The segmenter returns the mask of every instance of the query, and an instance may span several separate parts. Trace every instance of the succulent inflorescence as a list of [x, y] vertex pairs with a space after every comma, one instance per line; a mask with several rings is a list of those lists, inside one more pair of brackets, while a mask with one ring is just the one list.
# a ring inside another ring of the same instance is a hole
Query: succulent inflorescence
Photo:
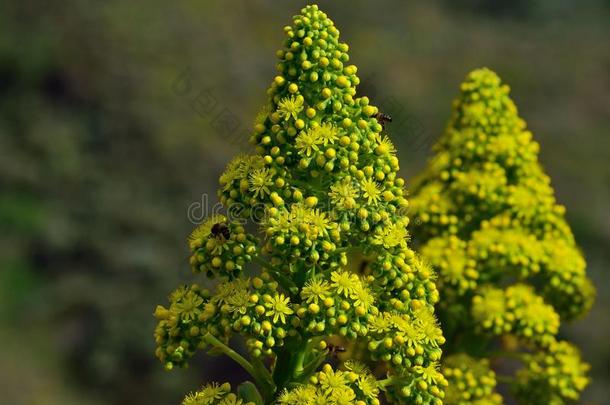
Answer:
[[[189, 238], [192, 269], [219, 280], [215, 287], [205, 288], [195, 285], [180, 287], [171, 294], [169, 308], [159, 306], [154, 313], [159, 322], [155, 332], [157, 356], [168, 369], [185, 365], [198, 350], [227, 354], [251, 373], [254, 383], [243, 385], [233, 394], [228, 385], [208, 385], [184, 399], [184, 404], [274, 403], [291, 404], [330, 403], [380, 404], [381, 395], [392, 402], [441, 405], [446, 381], [440, 370], [441, 345], [445, 341], [433, 312], [439, 298], [432, 270], [408, 246], [405, 181], [397, 176], [399, 165], [394, 146], [375, 117], [379, 111], [366, 97], [356, 96], [357, 68], [349, 63], [348, 45], [339, 41], [339, 32], [327, 15], [314, 6], [307, 6], [284, 31], [287, 37], [284, 49], [278, 52], [277, 74], [268, 91], [269, 101], [257, 118], [251, 139], [255, 152], [234, 158], [220, 178], [219, 200], [233, 217], [215, 216], [196, 228]], [[335, 359], [328, 347], [336, 341], [358, 354], [359, 361], [345, 362]], [[244, 338], [248, 354], [244, 357], [228, 347], [229, 339], [238, 335]], [[259, 234], [248, 232], [258, 226]]]
[[[479, 69], [470, 73], [461, 87], [461, 96], [454, 102], [452, 117], [443, 136], [435, 147], [436, 154], [421, 177], [416, 182], [412, 199], [412, 216], [418, 220], [413, 232], [421, 253], [438, 272], [438, 284], [442, 299], [439, 305], [439, 315], [448, 344], [444, 351], [448, 354], [468, 353], [475, 359], [489, 358], [495, 362], [507, 354], [523, 363], [515, 378], [505, 378], [520, 404], [562, 404], [576, 399], [587, 383], [587, 367], [574, 347], [557, 339], [560, 321], [573, 319], [587, 312], [594, 298], [594, 288], [585, 273], [585, 261], [564, 218], [564, 207], [556, 203], [550, 181], [538, 162], [539, 146], [532, 138], [509, 95], [509, 88], [489, 69]], [[488, 372], [472, 371], [473, 377], [464, 381], [464, 374], [456, 372], [451, 355], [444, 364], [450, 384], [447, 403], [478, 403], [474, 399], [489, 395], [495, 381]], [[486, 403], [500, 403], [490, 399]]]
[[[257, 117], [250, 140], [254, 151], [234, 158], [220, 177], [218, 196], [228, 215], [214, 215], [194, 229], [188, 239], [191, 268], [217, 282], [182, 286], [169, 295], [169, 307], [157, 306], [156, 355], [167, 369], [186, 365], [198, 351], [228, 355], [253, 377], [232, 392], [229, 384], [210, 383], [185, 397], [183, 404], [378, 404], [382, 401], [410, 404], [500, 405], [504, 399], [496, 390], [497, 383], [506, 383], [519, 403], [561, 405], [577, 399], [588, 382], [587, 367], [574, 346], [558, 338], [560, 322], [574, 319], [590, 310], [595, 291], [585, 272], [585, 261], [564, 218], [564, 208], [556, 203], [550, 183], [538, 162], [538, 146], [508, 95], [509, 89], [487, 68], [469, 73], [443, 137], [434, 148], [437, 154], [413, 188], [412, 205], [407, 201], [396, 152], [383, 127], [385, 116], [365, 97], [357, 96], [357, 68], [349, 63], [348, 45], [341, 42], [335, 24], [316, 6], [306, 6], [284, 30], [287, 37], [284, 48], [278, 52], [277, 74], [268, 91], [268, 102]], [[409, 247], [408, 212], [417, 219], [414, 231], [421, 257]], [[231, 338], [241, 336], [247, 353], [246, 357], [228, 346]], [[435, 304], [444, 332], [435, 318]], [[337, 344], [347, 355], [337, 355]], [[441, 365], [441, 347], [447, 340]]]

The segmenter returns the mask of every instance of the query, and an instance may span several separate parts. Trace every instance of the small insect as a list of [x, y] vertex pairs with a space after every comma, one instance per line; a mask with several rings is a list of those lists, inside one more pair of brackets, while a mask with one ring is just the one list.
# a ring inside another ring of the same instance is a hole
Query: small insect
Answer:
[[334, 358], [338, 358], [339, 353], [344, 353], [346, 350], [346, 348], [342, 346], [332, 344], [328, 344], [327, 347], [328, 353]]
[[392, 122], [392, 118], [390, 115], [380, 112], [379, 112], [374, 116], [379, 123], [382, 127], [384, 130], [385, 128], [385, 124], [389, 122], [391, 123]]
[[221, 236], [225, 239], [229, 239], [231, 234], [230, 235], [230, 230], [228, 226], [224, 223], [216, 223], [212, 226], [211, 230], [211, 234], [215, 237], [217, 238]]

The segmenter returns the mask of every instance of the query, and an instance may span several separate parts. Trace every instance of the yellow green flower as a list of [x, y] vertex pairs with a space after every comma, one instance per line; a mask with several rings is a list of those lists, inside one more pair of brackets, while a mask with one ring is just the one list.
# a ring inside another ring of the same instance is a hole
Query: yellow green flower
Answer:
[[286, 316], [295, 313], [290, 307], [290, 299], [283, 294], [276, 294], [275, 296], [269, 297], [265, 304], [267, 308], [266, 315], [273, 318], [273, 322], [277, 323], [279, 319], [282, 324], [286, 323]]
[[347, 380], [344, 373], [340, 371], [334, 371], [330, 365], [325, 365], [322, 371], [318, 375], [318, 380], [320, 381], [320, 385], [324, 392], [328, 395], [341, 389], [346, 388]]
[[302, 96], [292, 97], [284, 97], [278, 104], [278, 112], [282, 118], [286, 120], [290, 118], [295, 120], [298, 118], [298, 114], [303, 110], [303, 105], [304, 99]]
[[231, 388], [229, 384], [227, 383], [220, 385], [216, 383], [212, 383], [204, 386], [198, 391], [191, 393], [183, 400], [182, 405], [203, 405], [212, 404], [221, 399], [228, 393], [230, 392]]
[[250, 173], [249, 178], [250, 191], [254, 192], [254, 197], [263, 197], [271, 193], [269, 187], [273, 186], [273, 176], [268, 168], [261, 168], [254, 171]]
[[295, 145], [299, 152], [300, 153], [308, 157], [312, 155], [312, 153], [318, 151], [320, 146], [324, 141], [321, 136], [321, 133], [314, 128], [313, 128], [300, 132], [295, 141]]
[[354, 289], [351, 296], [354, 300], [354, 305], [360, 307], [361, 307], [365, 310], [367, 310], [374, 305], [375, 301], [375, 296], [371, 293], [370, 289], [365, 286], [360, 282]]
[[330, 187], [330, 191], [328, 194], [332, 203], [336, 206], [342, 208], [351, 209], [356, 206], [356, 201], [359, 196], [359, 191], [353, 184], [350, 177], [348, 177], [337, 182]]
[[338, 138], [338, 131], [332, 124], [328, 123], [323, 124], [313, 128], [313, 130], [316, 134], [316, 137], [319, 138], [322, 144], [325, 145], [334, 143]]
[[330, 286], [328, 282], [319, 277], [314, 277], [307, 280], [307, 281], [301, 291], [301, 297], [308, 303], [317, 303], [324, 300], [329, 296]]
[[388, 225], [381, 225], [373, 238], [373, 243], [384, 246], [386, 248], [392, 248], [399, 245], [406, 246], [409, 236], [406, 226], [408, 221], [401, 219]]
[[378, 144], [375, 150], [376, 153], [380, 155], [384, 155], [388, 154], [392, 155], [396, 152], [395, 148], [391, 140], [386, 136], [385, 135], [382, 139], [379, 135], [377, 138]]
[[173, 305], [173, 307], [181, 316], [182, 320], [186, 321], [190, 321], [197, 317], [200, 312], [200, 307], [203, 303], [203, 299], [192, 291], [188, 291], [180, 300]]
[[345, 271], [333, 271], [331, 274], [331, 285], [335, 288], [337, 293], [343, 295], [347, 297], [353, 294], [361, 285], [360, 281], [356, 275], [352, 273]]
[[374, 204], [378, 203], [381, 198], [381, 194], [382, 192], [378, 183], [372, 179], [368, 178], [363, 180], [362, 180], [360, 185], [363, 195], [366, 199], [369, 204]]

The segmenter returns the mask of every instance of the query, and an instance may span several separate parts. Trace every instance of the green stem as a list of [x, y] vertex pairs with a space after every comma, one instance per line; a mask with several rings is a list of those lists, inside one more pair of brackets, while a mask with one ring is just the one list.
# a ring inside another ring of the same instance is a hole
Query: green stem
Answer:
[[306, 353], [306, 350], [299, 350], [295, 355], [295, 365], [292, 373], [292, 377], [295, 378], [299, 376], [302, 372], [304, 368], [304, 361]]
[[262, 377], [266, 380], [270, 382], [272, 381], [272, 375], [259, 357], [253, 357], [251, 361], [251, 362], [253, 366]]
[[260, 377], [260, 380], [264, 381], [266, 385], [260, 389], [263, 391], [262, 395], [265, 399], [264, 403], [272, 403], [276, 390], [275, 384], [273, 382], [273, 378], [271, 374], [261, 359], [257, 357], [252, 357], [251, 362]]
[[272, 381], [265, 375], [261, 376], [261, 374], [251, 363], [238, 353], [225, 344], [209, 333], [205, 334], [202, 339], [207, 343], [216, 348], [236, 362], [246, 371], [250, 374], [261, 389], [265, 398], [269, 398], [273, 395], [274, 389]]
[[327, 356], [327, 352], [321, 352], [308, 362], [310, 363], [304, 365], [300, 376], [294, 381], [299, 382], [303, 382], [317, 370], [322, 363], [326, 360]]
[[278, 392], [287, 387], [294, 382], [299, 382], [305, 369], [304, 362], [309, 351], [308, 342], [304, 341], [293, 341], [282, 348], [282, 350], [277, 353], [277, 360], [273, 375], [274, 382], [276, 385]]
[[378, 380], [377, 382], [379, 386], [383, 389], [384, 389], [388, 386], [393, 384], [396, 383], [396, 379], [394, 377], [390, 377], [382, 380]]
[[225, 344], [209, 333], [208, 333], [202, 338], [205, 342], [221, 350], [224, 354], [228, 356], [239, 364], [249, 373], [254, 377], [256, 373], [253, 366], [245, 358]]

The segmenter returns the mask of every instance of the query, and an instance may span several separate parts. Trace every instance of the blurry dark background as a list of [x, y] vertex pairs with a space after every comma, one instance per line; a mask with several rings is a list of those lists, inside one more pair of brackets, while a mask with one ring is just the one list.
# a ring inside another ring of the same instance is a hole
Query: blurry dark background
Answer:
[[[239, 1], [60, 1], [8, 0], [0, 5], [0, 404], [178, 404], [184, 393], [207, 381], [207, 373], [222, 374], [228, 362], [196, 363], [189, 369], [166, 373], [154, 357], [152, 310], [176, 286], [191, 280], [184, 239], [201, 213], [196, 203], [214, 203], [218, 175], [230, 157], [246, 147], [248, 132], [275, 71], [275, 52], [284, 42], [282, 29], [305, 2]], [[513, 97], [542, 147], [541, 159], [552, 179], [559, 200], [568, 207], [568, 218], [589, 262], [588, 270], [600, 293], [591, 315], [563, 329], [566, 336], [578, 343], [593, 366], [593, 382], [582, 399], [584, 404], [607, 404], [610, 397], [610, 277], [607, 271], [610, 260], [610, 1], [509, 0], [411, 1], [320, 1], [339, 28], [362, 78], [361, 91], [395, 118], [388, 131], [397, 145], [404, 177], [411, 178], [423, 167], [431, 143], [442, 132], [461, 79], [474, 67], [489, 66], [511, 85]]]

